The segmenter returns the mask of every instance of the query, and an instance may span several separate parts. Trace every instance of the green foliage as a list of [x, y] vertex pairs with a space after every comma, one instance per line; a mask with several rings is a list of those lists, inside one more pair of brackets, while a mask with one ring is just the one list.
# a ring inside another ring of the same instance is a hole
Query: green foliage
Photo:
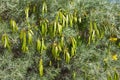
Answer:
[[110, 4], [109, 2], [102, 0], [28, 0], [1, 0], [0, 3], [0, 61], [2, 61], [0, 67], [0, 75], [1, 73], [0, 79], [4, 80], [9, 79], [24, 80], [28, 79], [29, 80], [119, 80], [120, 71], [120, 53], [119, 55], [120, 49], [120, 28], [119, 23], [120, 17], [119, 8], [120, 4]]

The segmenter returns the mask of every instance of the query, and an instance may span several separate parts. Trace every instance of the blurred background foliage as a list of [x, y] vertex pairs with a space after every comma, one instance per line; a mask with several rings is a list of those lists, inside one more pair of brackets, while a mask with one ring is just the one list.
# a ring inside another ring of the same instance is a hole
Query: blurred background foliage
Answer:
[[[118, 1], [113, 3], [108, 0], [0, 0], [0, 57], [0, 79], [3, 80], [9, 80], [7, 79], [14, 80], [119, 80], [120, 78], [120, 41], [120, 5]], [[60, 55], [56, 61], [53, 57], [56, 56], [51, 54], [52, 44], [54, 49], [57, 45], [53, 46], [55, 41], [58, 45], [61, 37], [61, 34], [58, 32], [56, 32], [55, 36], [50, 36], [49, 30], [45, 33], [42, 34], [41, 26], [42, 22], [48, 25], [47, 30], [56, 22], [63, 26], [62, 35], [64, 35], [65, 40], [64, 41], [64, 46], [60, 52]], [[75, 39], [77, 43], [75, 50], [76, 51], [74, 56], [70, 56], [70, 61], [65, 61], [63, 53], [64, 49], [68, 48], [68, 52], [70, 52], [72, 44], [71, 43], [71, 37]], [[27, 43], [27, 48], [25, 48], [25, 52], [22, 47], [25, 40], [26, 43], [29, 39], [28, 34], [26, 39], [22, 41], [20, 38], [21, 31], [29, 32], [34, 34], [32, 37], [32, 43], [30, 44]], [[41, 42], [44, 37], [46, 49], [41, 50], [40, 52], [36, 50], [36, 46], [37, 46], [36, 42], [39, 37]], [[65, 18], [65, 25], [67, 22], [67, 15], [69, 15], [69, 24], [64, 27], [61, 21], [56, 18], [59, 12], [61, 12]], [[40, 78], [40, 74], [39, 65], [40, 59], [42, 59], [43, 72], [43, 76]], [[18, 27], [18, 29], [15, 28], [16, 31], [14, 33], [14, 28], [11, 28], [10, 20], [13, 20], [15, 27]], [[44, 2], [47, 6], [47, 11], [43, 12], [43, 6]], [[5, 42], [1, 38], [7, 38], [4, 40], [8, 40], [8, 45], [5, 46]], [[75, 18], [72, 22], [72, 28], [70, 21], [72, 15]], [[25, 11], [29, 8], [28, 17], [27, 19], [27, 14]]]

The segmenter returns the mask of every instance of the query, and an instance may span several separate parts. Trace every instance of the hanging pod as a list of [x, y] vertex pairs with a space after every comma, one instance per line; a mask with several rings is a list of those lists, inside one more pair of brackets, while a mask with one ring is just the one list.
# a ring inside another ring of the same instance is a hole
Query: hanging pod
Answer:
[[67, 48], [65, 48], [64, 52], [64, 56], [66, 63], [69, 63], [70, 61], [70, 55]]
[[44, 39], [42, 37], [41, 44], [41, 51], [46, 49], [45, 42], [44, 44]]
[[22, 48], [21, 48], [23, 52], [29, 51], [28, 50], [26, 38], [26, 30], [24, 29], [23, 28], [20, 32], [20, 36], [19, 36], [22, 43]]
[[41, 33], [42, 36], [45, 37], [47, 33], [47, 25], [48, 21], [46, 20], [42, 20], [44, 21], [40, 21]]
[[37, 40], [37, 51], [39, 51], [40, 53], [41, 49], [41, 42], [39, 38]]
[[44, 17], [45, 13], [47, 13], [47, 6], [45, 2], [43, 2], [42, 10], [42, 14]]
[[94, 29], [98, 37], [99, 39], [100, 37], [100, 35], [96, 22], [94, 22]]
[[10, 26], [12, 27], [12, 31], [15, 32], [19, 29], [18, 28], [17, 25], [15, 21], [11, 19], [10, 22]]
[[93, 28], [92, 22], [90, 22], [89, 34], [89, 37], [88, 44], [92, 43], [91, 42], [91, 40]]
[[29, 7], [26, 7], [25, 9], [26, 21], [28, 19], [29, 15]]
[[52, 55], [54, 56], [55, 60], [56, 60], [59, 55], [58, 54], [59, 49], [56, 43], [54, 42], [52, 45]]
[[61, 24], [62, 22], [63, 16], [62, 18], [63, 15], [61, 11], [59, 11], [59, 19]]
[[76, 48], [72, 47], [71, 48], [71, 57], [75, 55], [76, 51]]
[[4, 46], [4, 48], [7, 48], [5, 47], [10, 48], [10, 44], [9, 41], [8, 36], [5, 32], [2, 36], [2, 42]]
[[73, 25], [73, 15], [71, 14], [69, 15], [70, 27], [74, 26]]
[[71, 37], [71, 45], [72, 43], [71, 50], [71, 56], [74, 56], [76, 52], [77, 43], [74, 37]]
[[62, 24], [61, 26], [58, 22], [58, 28], [57, 26], [58, 30], [58, 32], [61, 36], [62, 32], [62, 27], [63, 29]]
[[77, 16], [73, 16], [73, 19], [74, 23], [77, 23]]
[[28, 51], [28, 49], [26, 39], [26, 31], [23, 31], [22, 42], [22, 51], [24, 52]]
[[114, 80], [119, 80], [120, 79], [119, 75], [115, 70], [114, 74], [114, 78], [113, 76]]
[[53, 28], [53, 36], [55, 37], [57, 29], [57, 24], [55, 20]]
[[28, 30], [28, 44], [31, 44], [32, 42], [33, 36], [34, 34], [32, 30]]
[[64, 36], [62, 35], [60, 39], [60, 45], [63, 49], [64, 43]]
[[77, 43], [74, 37], [71, 37], [71, 42], [73, 47], [76, 48], [77, 44]]
[[95, 30], [93, 30], [92, 33], [91, 38], [94, 44], [95, 40], [95, 35], [96, 37], [95, 32]]
[[39, 64], [39, 73], [42, 78], [43, 74], [43, 69], [44, 69], [43, 65], [43, 61], [44, 60], [40, 59]]

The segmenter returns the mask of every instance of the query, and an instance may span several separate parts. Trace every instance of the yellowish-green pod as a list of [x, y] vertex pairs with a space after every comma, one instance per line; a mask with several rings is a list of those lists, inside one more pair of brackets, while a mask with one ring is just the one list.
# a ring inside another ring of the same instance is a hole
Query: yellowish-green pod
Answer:
[[61, 11], [60, 10], [59, 15], [60, 19], [62, 20], [63, 19], [63, 15]]
[[73, 70], [73, 80], [75, 80], [76, 74], [75, 70], [74, 72]]
[[71, 28], [73, 25], [73, 15], [69, 15], [70, 25]]
[[64, 51], [64, 58], [67, 64], [68, 63], [70, 62], [70, 55], [67, 48], [65, 48]]
[[93, 28], [92, 22], [90, 22], [89, 34], [89, 37], [88, 44], [92, 43], [91, 42], [91, 40]]
[[71, 40], [73, 48], [76, 48], [77, 44], [77, 43], [74, 37], [71, 37]]
[[95, 30], [93, 30], [92, 33], [91, 38], [92, 36], [92, 41], [95, 42]]
[[28, 43], [31, 44], [32, 42], [32, 38], [34, 34], [32, 30], [29, 30], [28, 33]]
[[63, 14], [62, 26], [65, 27], [65, 23], [66, 19], [64, 15]]
[[53, 34], [55, 38], [57, 28], [57, 24], [58, 23], [54, 22], [53, 33]]
[[66, 62], [69, 63], [70, 61], [70, 56], [69, 52], [64, 53], [66, 54]]
[[44, 44], [44, 39], [42, 37], [41, 46], [41, 51], [46, 49], [45, 42]]
[[55, 21], [59, 22], [58, 21], [59, 17], [59, 12], [58, 14], [57, 12]]
[[45, 27], [43, 23], [41, 25], [42, 30], [41, 28], [41, 31], [43, 37], [45, 34]]
[[61, 11], [59, 11], [59, 13], [60, 23], [62, 23], [63, 19], [63, 15]]
[[2, 43], [4, 44], [4, 48], [7, 48], [5, 47], [10, 48], [8, 37], [6, 33], [2, 35]]
[[25, 52], [29, 49], [28, 48], [26, 42], [26, 32], [24, 30], [23, 34], [22, 43], [22, 51]]
[[75, 55], [75, 48], [71, 47], [71, 57]]
[[37, 40], [37, 51], [39, 51], [40, 53], [41, 49], [41, 42], [39, 38]]
[[43, 2], [42, 11], [42, 13], [43, 17], [46, 12], [47, 14], [47, 6], [45, 2]]
[[58, 22], [58, 31], [61, 36], [62, 33], [62, 24], [61, 26]]
[[52, 54], [56, 60], [57, 57], [58, 51], [58, 49], [57, 44], [54, 42], [52, 46]]
[[25, 8], [26, 20], [27, 20], [29, 16], [29, 7], [27, 7]]
[[96, 33], [98, 37], [99, 38], [100, 38], [100, 34], [98, 28], [97, 29], [97, 25], [94, 21], [94, 28]]
[[74, 23], [77, 23], [77, 17], [75, 16], [73, 16]]
[[12, 26], [12, 31], [14, 32], [18, 30], [18, 29], [17, 25], [15, 21], [11, 19], [10, 22], [11, 28]]
[[39, 73], [42, 78], [43, 74], [43, 68], [44, 70], [43, 65], [43, 61], [44, 60], [40, 59], [39, 64]]

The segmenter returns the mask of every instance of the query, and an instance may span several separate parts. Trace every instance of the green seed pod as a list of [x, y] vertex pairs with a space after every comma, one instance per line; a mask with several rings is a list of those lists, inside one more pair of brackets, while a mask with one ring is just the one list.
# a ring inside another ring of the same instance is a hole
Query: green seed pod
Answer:
[[60, 45], [63, 49], [64, 43], [64, 36], [62, 36], [60, 40]]
[[70, 25], [71, 28], [73, 25], [73, 15], [69, 15]]
[[18, 30], [18, 29], [17, 25], [15, 21], [11, 19], [10, 22], [11, 28], [12, 26], [12, 31], [14, 32]]
[[61, 26], [58, 22], [58, 32], [61, 36], [62, 32], [62, 24]]
[[95, 42], [95, 30], [93, 30], [91, 37], [92, 37], [92, 41]]
[[28, 43], [31, 44], [32, 42], [32, 35], [34, 34], [32, 30], [29, 30], [28, 33]]
[[41, 51], [46, 49], [45, 42], [44, 44], [44, 39], [42, 37], [41, 46]]
[[92, 43], [91, 42], [91, 40], [93, 29], [93, 25], [91, 21], [90, 23], [89, 33], [89, 37], [88, 44]]
[[57, 27], [57, 26], [56, 22], [54, 22], [53, 33], [53, 34], [55, 38]]
[[26, 32], [24, 30], [23, 34], [22, 43], [22, 51], [25, 52], [27, 51], [26, 38]]
[[39, 38], [37, 40], [37, 51], [41, 52], [41, 42]]
[[64, 15], [63, 14], [62, 26], [65, 27], [65, 20], [66, 22], [65, 18], [66, 19]]
[[71, 57], [75, 55], [75, 48], [71, 47]]
[[70, 61], [70, 56], [68, 52], [66, 52], [66, 62], [69, 63]]
[[39, 73], [42, 78], [43, 74], [43, 68], [44, 70], [43, 66], [43, 62], [42, 59], [40, 59], [39, 64]]
[[77, 23], [77, 17], [75, 16], [73, 17], [74, 23]]
[[45, 2], [43, 2], [42, 11], [42, 13], [43, 17], [46, 12], [47, 14], [47, 6]]
[[65, 48], [64, 51], [64, 58], [67, 63], [71, 62], [70, 61], [70, 55], [67, 48]]
[[74, 37], [71, 37], [71, 40], [73, 48], [76, 48], [77, 44], [77, 43]]
[[8, 37], [6, 33], [5, 32], [2, 36], [2, 43], [4, 46], [4, 48], [9, 48], [10, 50], [10, 43]]
[[94, 28], [96, 33], [99, 38], [100, 38], [99, 29], [98, 31], [97, 25], [98, 24], [94, 23]]
[[29, 16], [29, 7], [27, 7], [25, 8], [26, 20], [27, 20]]

